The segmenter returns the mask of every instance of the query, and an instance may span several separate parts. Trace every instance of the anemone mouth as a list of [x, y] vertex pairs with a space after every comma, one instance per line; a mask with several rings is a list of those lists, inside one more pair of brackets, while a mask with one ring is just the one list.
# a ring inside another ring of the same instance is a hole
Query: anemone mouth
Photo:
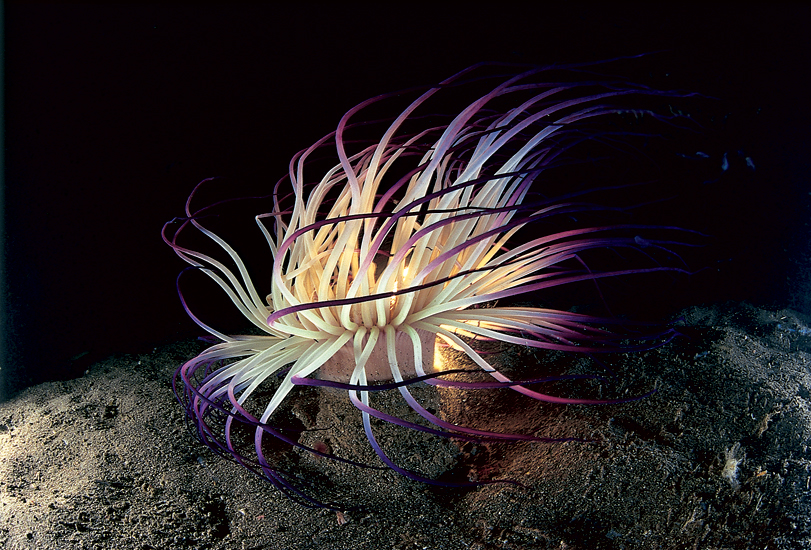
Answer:
[[[305, 504], [321, 505], [267, 459], [263, 444], [268, 438], [338, 460], [352, 461], [300, 444], [295, 434], [273, 425], [284, 399], [298, 386], [335, 387], [344, 390], [361, 413], [367, 439], [382, 464], [416, 480], [444, 484], [403, 468], [390, 459], [375, 437], [371, 418], [442, 437], [464, 440], [552, 440], [541, 436], [475, 429], [444, 420], [415, 400], [409, 388], [415, 384], [464, 389], [502, 389], [552, 403], [619, 403], [629, 398], [583, 399], [558, 397], [533, 389], [545, 381], [583, 376], [534, 378], [509, 377], [492, 366], [478, 346], [485, 341], [503, 342], [537, 349], [587, 353], [648, 349], [667, 342], [675, 332], [626, 322], [550, 308], [508, 305], [510, 300], [566, 285], [653, 272], [686, 272], [672, 247], [681, 244], [680, 228], [579, 223], [590, 214], [618, 210], [587, 202], [590, 191], [576, 191], [552, 198], [543, 191], [544, 173], [571, 163], [574, 151], [585, 144], [602, 143], [611, 151], [631, 132], [605, 126], [591, 130], [590, 123], [627, 112], [620, 99], [681, 96], [615, 80], [578, 80], [572, 83], [544, 79], [546, 68], [505, 71], [504, 65], [483, 64], [469, 68], [433, 87], [419, 91], [396, 117], [355, 123], [358, 113], [401, 96], [396, 93], [373, 98], [348, 111], [334, 131], [294, 157], [287, 177], [277, 182], [268, 196], [273, 208], [255, 218], [272, 256], [272, 270], [260, 280], [269, 286], [263, 299], [236, 249], [202, 224], [217, 204], [194, 210], [190, 205], [199, 185], [187, 200], [185, 216], [170, 236], [168, 223], [162, 235], [181, 258], [211, 278], [261, 334], [230, 337], [195, 317], [181, 292], [181, 301], [194, 322], [221, 341], [179, 368], [174, 389], [205, 444], [257, 472]], [[460, 369], [436, 367], [436, 345], [447, 345], [467, 355], [483, 377], [454, 377]], [[604, 270], [592, 268], [586, 259], [593, 251], [632, 253], [643, 265]], [[395, 389], [418, 418], [407, 420], [372, 407], [374, 394]], [[434, 97], [488, 85], [484, 94], [466, 99], [452, 116], [438, 115], [431, 107]], [[177, 237], [188, 228], [196, 228], [225, 254], [225, 261], [181, 245]], [[253, 448], [234, 436], [237, 424], [254, 431]], [[381, 129], [374, 139], [352, 139], [356, 130]], [[275, 389], [265, 403], [256, 399], [263, 386], [273, 382]], [[645, 110], [650, 119], [669, 122], [664, 116]]]

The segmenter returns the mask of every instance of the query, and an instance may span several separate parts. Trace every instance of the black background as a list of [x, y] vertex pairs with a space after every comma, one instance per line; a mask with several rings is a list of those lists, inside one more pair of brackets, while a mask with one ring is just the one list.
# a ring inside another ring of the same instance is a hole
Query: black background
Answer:
[[[536, 7], [507, 3], [437, 5], [417, 3], [387, 4], [209, 5], [5, 4], [5, 74], [6, 150], [5, 201], [6, 339], [1, 397], [34, 382], [78, 376], [91, 362], [117, 352], [145, 352], [160, 344], [202, 334], [180, 308], [174, 279], [184, 265], [159, 238], [163, 223], [181, 214], [185, 198], [198, 180], [215, 175], [234, 182], [273, 183], [286, 172], [289, 157], [333, 129], [344, 111], [372, 95], [437, 82], [475, 62], [491, 60], [545, 64], [594, 60], [658, 51], [635, 64], [633, 78], [671, 79], [674, 88], [694, 90], [715, 98], [718, 113], [699, 147], [711, 153], [717, 175], [713, 182], [687, 186], [673, 205], [681, 225], [712, 234], [703, 277], [667, 302], [673, 307], [730, 299], [811, 311], [808, 252], [809, 176], [809, 9], [798, 5], [701, 7], [694, 5], [604, 7], [576, 4]], [[726, 173], [716, 169], [725, 151], [733, 163]], [[754, 159], [756, 171], [747, 170], [737, 150]]]

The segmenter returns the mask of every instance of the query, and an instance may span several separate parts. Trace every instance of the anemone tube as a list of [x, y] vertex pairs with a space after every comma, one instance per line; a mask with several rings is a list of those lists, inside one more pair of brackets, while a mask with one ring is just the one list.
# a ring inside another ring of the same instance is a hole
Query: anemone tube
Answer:
[[[263, 448], [268, 438], [336, 460], [364, 465], [299, 443], [294, 433], [273, 425], [273, 414], [295, 386], [328, 386], [343, 389], [360, 412], [368, 441], [383, 464], [410, 478], [434, 484], [460, 485], [429, 479], [394, 463], [378, 443], [372, 429], [371, 417], [443, 437], [473, 440], [555, 440], [548, 438], [475, 429], [443, 420], [420, 404], [408, 388], [415, 383], [454, 388], [506, 388], [537, 400], [562, 404], [617, 403], [629, 400], [565, 398], [541, 393], [527, 386], [565, 377], [514, 380], [492, 367], [475, 343], [497, 341], [540, 349], [589, 353], [650, 348], [669, 340], [673, 330], [663, 329], [633, 346], [605, 326], [623, 324], [615, 319], [537, 307], [501, 305], [497, 302], [576, 282], [659, 271], [685, 271], [669, 265], [591, 272], [580, 256], [594, 249], [658, 250], [678, 259], [669, 249], [679, 241], [645, 239], [628, 235], [647, 228], [628, 225], [596, 225], [525, 237], [530, 225], [605, 207], [584, 202], [580, 193], [549, 199], [533, 191], [544, 171], [556, 165], [581, 143], [617, 136], [589, 130], [589, 122], [625, 111], [611, 102], [622, 96], [684, 95], [611, 80], [544, 81], [545, 68], [532, 68], [504, 76], [484, 63], [465, 70], [420, 93], [399, 115], [382, 123], [384, 131], [377, 141], [351, 141], [345, 136], [365, 124], [353, 122], [359, 113], [398, 94], [383, 95], [363, 102], [345, 114], [337, 129], [291, 159], [288, 175], [271, 190], [272, 210], [255, 218], [273, 257], [269, 294], [263, 300], [236, 250], [202, 224], [213, 205], [193, 211], [191, 202], [203, 180], [187, 199], [185, 217], [165, 224], [163, 238], [183, 260], [212, 279], [260, 334], [229, 336], [209, 326], [192, 313], [181, 292], [181, 302], [194, 321], [220, 342], [179, 367], [172, 385], [200, 439], [213, 450], [264, 476], [290, 497], [308, 506], [323, 506], [298, 479], [272, 464]], [[431, 367], [434, 341], [464, 352], [491, 381], [463, 381]], [[448, 118], [425, 111], [433, 96], [494, 81], [498, 84]], [[374, 408], [370, 394], [395, 388], [424, 422], [411, 422]], [[225, 252], [231, 265], [177, 243], [181, 231], [193, 226]], [[305, 170], [331, 147], [338, 161], [314, 184]], [[272, 376], [282, 380], [264, 405], [251, 398]], [[243, 449], [234, 434], [237, 425], [253, 429], [253, 449]], [[648, 110], [645, 115], [666, 119]]]

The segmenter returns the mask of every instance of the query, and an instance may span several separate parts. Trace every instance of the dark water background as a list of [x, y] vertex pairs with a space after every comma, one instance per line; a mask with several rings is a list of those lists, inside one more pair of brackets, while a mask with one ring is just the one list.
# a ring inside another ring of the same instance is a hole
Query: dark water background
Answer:
[[[4, 347], [0, 399], [36, 382], [79, 376], [89, 364], [112, 353], [149, 351], [155, 346], [202, 333], [183, 312], [176, 295], [175, 276], [185, 265], [160, 241], [161, 224], [181, 214], [186, 195], [203, 177], [222, 176], [227, 185], [271, 184], [285, 173], [291, 155], [333, 129], [344, 111], [372, 95], [438, 81], [480, 60], [496, 60], [543, 64], [584, 61], [661, 51], [621, 67], [623, 75], [717, 97], [704, 112], [706, 132], [679, 146], [686, 155], [700, 150], [709, 154], [672, 193], [663, 219], [710, 234], [708, 245], [691, 260], [706, 270], [672, 290], [628, 294], [641, 307], [665, 315], [691, 304], [741, 299], [768, 307], [792, 307], [811, 314], [811, 261], [809, 257], [811, 110], [808, 99], [811, 43], [806, 29], [811, 10], [797, 4], [772, 7], [598, 7], [582, 5], [538, 9], [496, 4], [488, 11], [463, 6], [302, 6], [24, 5], [11, 2], [5, 6], [5, 111], [6, 115]], [[730, 169], [719, 169], [726, 153]]]

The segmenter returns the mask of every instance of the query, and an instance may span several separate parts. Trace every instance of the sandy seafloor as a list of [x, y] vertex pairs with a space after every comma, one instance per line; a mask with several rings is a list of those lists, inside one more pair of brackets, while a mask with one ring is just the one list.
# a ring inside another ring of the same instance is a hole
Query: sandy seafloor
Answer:
[[[519, 429], [554, 437], [577, 436], [591, 442], [524, 443], [502, 446], [434, 440], [411, 431], [375, 423], [379, 439], [399, 463], [437, 478], [512, 479], [523, 485], [491, 484], [468, 490], [430, 487], [387, 471], [362, 469], [290, 451], [279, 458], [355, 508], [344, 513], [301, 507], [249, 471], [206, 450], [184, 427], [183, 414], [171, 391], [170, 378], [177, 365], [200, 351], [205, 344], [187, 341], [140, 356], [118, 355], [94, 365], [81, 379], [33, 386], [0, 406], [0, 547], [7, 549], [360, 549], [472, 549], [811, 548], [811, 335], [810, 320], [790, 310], [764, 311], [743, 303], [684, 310], [682, 326], [687, 336], [657, 350], [614, 358], [611, 366], [621, 380], [610, 391], [633, 394], [657, 387], [653, 396], [621, 406], [538, 406], [527, 399], [494, 401], [492, 392], [426, 392], [425, 400], [447, 418], [497, 429]], [[290, 411], [307, 428], [301, 440], [344, 456], [379, 464], [365, 440], [360, 417], [343, 392], [320, 390], [291, 400]], [[515, 349], [502, 354], [516, 365], [533, 358]], [[578, 359], [567, 356], [541, 360], [568, 362], [567, 371], [583, 368]], [[396, 400], [393, 408], [407, 412]]]

